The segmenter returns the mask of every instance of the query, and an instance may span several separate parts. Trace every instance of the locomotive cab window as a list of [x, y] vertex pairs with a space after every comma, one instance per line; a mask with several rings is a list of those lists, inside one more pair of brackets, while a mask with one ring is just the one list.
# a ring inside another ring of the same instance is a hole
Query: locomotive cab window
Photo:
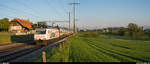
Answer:
[[46, 34], [46, 31], [36, 31], [36, 34]]

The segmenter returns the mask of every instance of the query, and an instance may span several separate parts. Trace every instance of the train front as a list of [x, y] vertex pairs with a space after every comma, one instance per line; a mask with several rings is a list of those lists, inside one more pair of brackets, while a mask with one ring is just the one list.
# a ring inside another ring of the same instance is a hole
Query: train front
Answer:
[[46, 29], [42, 28], [37, 28], [35, 31], [34, 38], [34, 42], [35, 40], [36, 45], [41, 46], [44, 40], [46, 40]]
[[34, 40], [46, 40], [46, 29], [42, 29], [38, 28], [40, 29], [36, 29], [36, 31], [34, 35]]

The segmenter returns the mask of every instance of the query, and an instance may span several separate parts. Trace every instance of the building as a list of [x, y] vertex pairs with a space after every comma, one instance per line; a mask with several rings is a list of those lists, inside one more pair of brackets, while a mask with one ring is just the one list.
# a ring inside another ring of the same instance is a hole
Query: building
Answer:
[[32, 29], [32, 24], [29, 20], [25, 20], [16, 18], [12, 20], [11, 20], [10, 24], [10, 28], [9, 31], [12, 32], [18, 33], [23, 32], [27, 32]]

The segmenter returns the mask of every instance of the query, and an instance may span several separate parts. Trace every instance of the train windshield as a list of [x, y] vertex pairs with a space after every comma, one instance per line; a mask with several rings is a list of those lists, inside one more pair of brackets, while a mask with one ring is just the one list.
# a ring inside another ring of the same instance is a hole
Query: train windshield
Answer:
[[42, 30], [44, 31], [36, 31], [36, 34], [46, 34], [46, 30]]

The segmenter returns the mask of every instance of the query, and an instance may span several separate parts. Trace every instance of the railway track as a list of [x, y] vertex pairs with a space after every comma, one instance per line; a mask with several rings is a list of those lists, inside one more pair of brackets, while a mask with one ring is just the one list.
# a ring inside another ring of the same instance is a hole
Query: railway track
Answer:
[[[41, 47], [34, 45], [22, 45], [21, 45], [15, 48], [20, 50], [16, 50], [12, 51], [10, 48], [13, 48], [11, 47], [6, 49], [8, 52], [9, 48], [11, 51], [11, 52], [0, 53], [0, 62], [9, 62], [14, 61], [23, 57], [25, 57], [29, 56], [30, 58], [28, 58], [28, 59], [32, 58], [33, 57], [39, 56], [41, 52], [43, 50], [49, 50], [46, 48], [50, 48], [57, 45], [62, 42], [66, 41], [67, 40], [65, 39], [70, 37], [66, 37], [56, 42], [55, 43], [48, 46]], [[32, 55], [33, 52], [37, 52], [33, 54]], [[22, 46], [22, 49], [18, 49], [21, 48]], [[23, 58], [26, 60], [27, 60], [27, 59]], [[39, 51], [40, 49], [41, 51]], [[22, 59], [21, 61], [23, 61]], [[25, 47], [23, 48], [24, 47], [23, 46]]]
[[10, 62], [8, 61], [13, 60], [22, 56], [30, 53], [36, 50], [40, 49], [40, 47], [34, 46], [33, 47], [29, 47], [21, 50], [13, 51], [15, 52], [6, 53], [2, 55], [0, 55], [0, 62]]
[[[18, 43], [12, 43], [12, 44], [1, 46], [0, 47], [0, 53], [2, 53], [12, 51], [21, 49], [25, 48], [29, 46], [28, 44]], [[31, 46], [31, 45], [30, 44], [30, 46]]]
[[0, 46], [2, 46], [11, 44], [13, 43], [9, 43], [5, 44], [0, 44]]
[[42, 55], [42, 53], [43, 51], [48, 52], [50, 49], [51, 51], [51, 47], [52, 48], [59, 45], [64, 42], [68, 40], [69, 37], [72, 37], [70, 36], [68, 37], [67, 37], [56, 42], [50, 45], [42, 47], [42, 48], [35, 51], [27, 55], [25, 55], [21, 57], [11, 61], [9, 62], [32, 62], [37, 59], [39, 59]]

